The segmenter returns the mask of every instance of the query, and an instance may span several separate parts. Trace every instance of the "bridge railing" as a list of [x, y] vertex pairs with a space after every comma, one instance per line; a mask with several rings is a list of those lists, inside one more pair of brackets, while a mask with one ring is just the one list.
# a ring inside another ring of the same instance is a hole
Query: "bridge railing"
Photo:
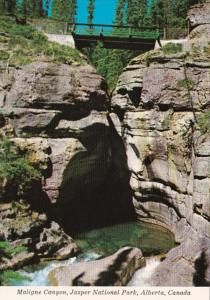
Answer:
[[33, 19], [28, 20], [30, 24], [34, 26], [38, 30], [48, 33], [61, 34], [68, 34], [70, 33], [82, 35], [97, 36], [107, 36], [120, 37], [147, 38], [151, 38], [153, 39], [159, 36], [163, 39], [175, 39], [184, 38], [188, 36], [188, 31], [187, 24], [185, 28], [169, 28], [160, 30], [155, 27], [142, 27], [124, 26], [97, 24], [74, 23], [70, 23], [63, 21], [55, 20], [50, 18], [38, 19]]
[[67, 34], [67, 30], [68, 22], [55, 20], [46, 18], [44, 19], [34, 19], [34, 18], [29, 20], [29, 23], [38, 30], [41, 31], [51, 34]]
[[164, 33], [165, 32], [161, 31], [154, 27], [143, 27], [123, 26], [111, 25], [99, 24], [95, 24], [75, 23], [68, 23], [67, 31], [70, 32], [74, 35], [95, 36], [108, 37], [113, 36], [111, 37], [132, 38], [156, 39], [160, 36], [163, 37]]

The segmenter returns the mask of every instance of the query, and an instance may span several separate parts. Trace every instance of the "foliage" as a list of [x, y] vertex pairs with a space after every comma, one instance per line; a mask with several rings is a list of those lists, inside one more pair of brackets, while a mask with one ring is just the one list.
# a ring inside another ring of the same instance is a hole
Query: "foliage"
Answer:
[[169, 43], [165, 45], [162, 48], [163, 53], [166, 55], [172, 54], [176, 54], [182, 52], [182, 48], [183, 48], [182, 44], [178, 43], [174, 44], [176, 43]]
[[147, 1], [145, 0], [140, 0], [142, 1], [136, 0], [127, 0], [127, 24], [134, 26], [139, 26], [141, 27], [149, 25], [148, 22], [148, 18], [149, 16], [147, 12]]
[[134, 57], [139, 53], [136, 51], [130, 51], [113, 49], [105, 49], [99, 42], [98, 45], [94, 48], [87, 48], [83, 50], [84, 52], [88, 57], [90, 61], [94, 66], [99, 74], [104, 77], [108, 85], [110, 93], [115, 87], [119, 76], [121, 74], [123, 69], [133, 57]]
[[199, 116], [197, 118], [197, 122], [200, 129], [202, 133], [205, 133], [210, 131], [210, 110], [207, 110], [207, 111], [203, 113]]
[[10, 189], [15, 193], [21, 194], [25, 192], [30, 189], [31, 185], [34, 181], [39, 181], [41, 178], [41, 173], [37, 170], [30, 164], [27, 152], [20, 151], [20, 150], [14, 143], [7, 139], [0, 140], [0, 178], [5, 179], [10, 185]]
[[[3, 43], [4, 51], [2, 48], [3, 53], [2, 60], [9, 60], [10, 65], [18, 66], [28, 64], [41, 58], [45, 57], [56, 62], [66, 63], [70, 64], [74, 62], [80, 63], [80, 64], [84, 63], [84, 60], [76, 49], [71, 48], [67, 46], [52, 42], [48, 42], [47, 38], [42, 33], [35, 30], [32, 26], [28, 25], [19, 25], [14, 22], [11, 18], [5, 17], [0, 17], [0, 32], [4, 32], [7, 36], [7, 42]], [[1, 45], [1, 39], [0, 42]]]
[[92, 24], [93, 23], [94, 15], [95, 4], [95, 0], [89, 0], [88, 9], [88, 15], [87, 22], [88, 24]]
[[43, 17], [45, 13], [44, 12], [43, 5], [43, 1], [41, 0], [22, 0], [16, 2], [16, 15], [20, 17]]
[[6, 270], [8, 271], [3, 271], [0, 275], [0, 284], [4, 286], [12, 285], [13, 283], [17, 284], [19, 282], [23, 280], [29, 280], [29, 277], [21, 274], [17, 272], [10, 270]]
[[192, 88], [194, 84], [193, 80], [189, 79], [185, 78], [187, 79], [178, 80], [177, 84], [179, 88], [180, 87], [183, 88], [190, 89]]
[[24, 252], [28, 251], [27, 250], [27, 248], [23, 246], [19, 246], [13, 247], [9, 242], [5, 241], [0, 241], [0, 256], [5, 256], [10, 258], [14, 255]]
[[209, 41], [208, 46], [207, 45], [204, 49], [204, 53], [209, 56], [210, 56], [210, 43]]
[[124, 0], [118, 0], [118, 3], [116, 11], [115, 20], [115, 25], [124, 25], [125, 18], [124, 14], [125, 16], [125, 9], [126, 1]]
[[76, 9], [77, 5], [76, 4], [76, 0], [54, 0], [53, 3], [52, 13], [52, 17], [59, 20], [73, 22], [75, 21]]

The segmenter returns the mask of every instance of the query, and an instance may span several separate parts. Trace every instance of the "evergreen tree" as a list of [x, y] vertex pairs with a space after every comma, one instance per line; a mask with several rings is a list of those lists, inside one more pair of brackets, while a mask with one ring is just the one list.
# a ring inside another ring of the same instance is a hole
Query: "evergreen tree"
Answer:
[[0, 13], [14, 14], [16, 5], [16, 0], [0, 0]]
[[89, 24], [93, 24], [94, 14], [95, 4], [95, 0], [89, 0], [88, 9], [88, 16], [87, 23]]
[[150, 13], [151, 18], [153, 25], [153, 26], [157, 26], [157, 27], [162, 29], [166, 26], [167, 20], [166, 22], [167, 18], [168, 11], [165, 9], [164, 0], [153, 0], [151, 4]]
[[127, 0], [118, 0], [118, 3], [116, 11], [115, 20], [115, 25], [123, 25], [124, 23], [124, 18], [125, 20], [124, 16], [126, 1]]
[[59, 20], [73, 22], [75, 21], [76, 9], [76, 0], [53, 0], [52, 17]]
[[147, 0], [128, 0], [127, 9], [127, 23], [130, 25], [138, 27], [142, 27], [146, 25], [145, 19], [147, 18]]
[[16, 14], [20, 16], [25, 16], [25, 17], [29, 16], [38, 17], [42, 17], [44, 16], [43, 1], [44, 0], [21, 0], [23, 1], [19, 1], [16, 6]]

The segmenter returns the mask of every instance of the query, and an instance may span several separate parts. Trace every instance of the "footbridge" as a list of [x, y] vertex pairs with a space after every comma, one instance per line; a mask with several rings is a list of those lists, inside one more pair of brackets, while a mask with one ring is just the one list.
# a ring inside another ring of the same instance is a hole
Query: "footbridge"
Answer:
[[47, 35], [50, 40], [69, 45], [70, 46], [78, 48], [90, 47], [94, 46], [99, 42], [101, 43], [102, 47], [112, 49], [122, 49], [137, 50], [146, 51], [154, 49], [156, 41], [160, 40], [164, 36], [164, 32], [155, 27], [145, 27], [123, 26], [100, 24], [73, 23], [58, 21], [50, 19], [46, 19], [42, 20], [38, 19], [33, 19], [29, 22], [39, 30], [43, 31]]
[[74, 39], [77, 48], [81, 48], [95, 46], [99, 41], [104, 48], [114, 49], [118, 49], [141, 50], [146, 51], [154, 49], [156, 41], [164, 36], [164, 32], [155, 27], [143, 27], [123, 26], [100, 24], [71, 23], [67, 23], [67, 33], [71, 33]]

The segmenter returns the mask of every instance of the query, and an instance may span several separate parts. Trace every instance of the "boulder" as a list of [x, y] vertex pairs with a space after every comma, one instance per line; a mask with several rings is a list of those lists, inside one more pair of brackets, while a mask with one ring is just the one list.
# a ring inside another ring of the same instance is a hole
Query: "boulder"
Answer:
[[114, 254], [105, 258], [94, 261], [77, 263], [71, 265], [67, 267], [62, 267], [52, 270], [49, 274], [49, 279], [52, 285], [59, 286], [124, 286], [128, 283], [135, 271], [145, 265], [145, 261], [142, 254], [141, 250], [136, 248], [126, 247], [121, 249]]
[[194, 238], [191, 236], [186, 239], [181, 245], [175, 248], [169, 252], [166, 258], [156, 269], [151, 279], [151, 284], [155, 286], [210, 286], [210, 240], [205, 238]]

